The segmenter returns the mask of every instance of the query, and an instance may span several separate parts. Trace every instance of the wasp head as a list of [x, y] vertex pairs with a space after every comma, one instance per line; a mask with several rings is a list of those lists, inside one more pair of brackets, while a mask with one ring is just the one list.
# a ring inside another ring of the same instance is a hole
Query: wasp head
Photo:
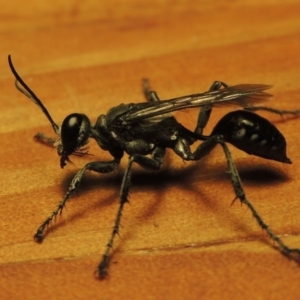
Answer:
[[61, 156], [60, 161], [60, 165], [62, 169], [66, 165], [66, 161], [70, 161], [69, 160], [68, 156], [72, 154], [78, 155], [82, 155], [86, 154], [80, 150], [84, 150], [82, 147], [87, 144], [90, 133], [90, 127], [91, 127], [89, 119], [86, 115], [77, 113], [73, 113], [66, 117], [63, 122], [60, 129], [60, 138], [56, 144], [58, 153]]
[[88, 152], [81, 152], [85, 149], [82, 148], [87, 142], [90, 135], [90, 129], [91, 127], [90, 122], [87, 116], [83, 114], [75, 113], [71, 114], [65, 118], [60, 128], [54, 121], [46, 108], [41, 101], [23, 80], [16, 71], [14, 67], [10, 56], [8, 56], [8, 60], [10, 68], [16, 79], [15, 84], [17, 89], [31, 100], [40, 108], [47, 118], [51, 124], [55, 133], [58, 135], [58, 138], [54, 145], [57, 146], [58, 153], [61, 157], [60, 164], [62, 168], [66, 165], [66, 161], [70, 161], [69, 160], [68, 156], [72, 154], [82, 156]]

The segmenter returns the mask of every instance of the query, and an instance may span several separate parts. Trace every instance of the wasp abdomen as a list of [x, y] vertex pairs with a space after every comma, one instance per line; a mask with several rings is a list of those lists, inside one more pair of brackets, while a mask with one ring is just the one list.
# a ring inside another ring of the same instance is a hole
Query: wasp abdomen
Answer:
[[291, 163], [290, 159], [286, 156], [286, 142], [284, 137], [276, 127], [266, 119], [252, 112], [244, 110], [237, 110], [239, 111], [234, 111], [227, 114], [219, 121], [212, 131], [211, 135], [222, 135], [225, 141], [230, 143], [249, 154], [286, 163]]

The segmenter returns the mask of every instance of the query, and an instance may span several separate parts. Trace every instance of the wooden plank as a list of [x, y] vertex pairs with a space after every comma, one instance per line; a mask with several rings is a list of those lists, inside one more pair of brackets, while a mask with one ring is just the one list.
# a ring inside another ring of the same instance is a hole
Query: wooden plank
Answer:
[[[10, 54], [19, 73], [42, 100], [56, 121], [61, 122], [66, 115], [75, 112], [85, 113], [93, 121], [119, 103], [142, 102], [141, 78], [150, 78], [152, 86], [163, 99], [205, 91], [214, 80], [222, 80], [229, 84], [250, 83], [274, 84], [270, 92], [276, 96], [266, 105], [286, 109], [300, 108], [299, 58], [300, 38], [299, 1], [176, 1], [154, 1], [147, 3], [136, 1], [99, 2], [55, 1], [50, 4], [31, 0], [25, 4], [18, 1], [6, 3], [0, 13], [0, 58], [1, 115], [0, 132], [1, 137], [0, 162], [2, 187], [0, 193], [0, 299], [67, 299], [71, 298], [86, 299], [241, 299], [296, 299], [300, 292], [299, 284], [300, 272], [296, 263], [288, 260], [280, 254], [255, 222], [247, 208], [236, 203], [230, 206], [234, 197], [227, 170], [226, 162], [221, 149], [215, 149], [210, 156], [196, 163], [184, 162], [170, 151], [161, 172], [149, 172], [135, 166], [133, 174], [130, 204], [125, 207], [120, 237], [117, 241], [111, 265], [109, 279], [101, 282], [94, 279], [93, 273], [101, 257], [112, 228], [117, 208], [122, 171], [126, 165], [127, 157], [123, 159], [121, 171], [109, 175], [87, 174], [81, 185], [77, 196], [73, 196], [62, 216], [54, 223], [41, 246], [34, 243], [32, 237], [38, 226], [58, 203], [78, 169], [89, 161], [109, 159], [109, 154], [99, 149], [95, 143], [90, 142], [90, 156], [71, 158], [74, 163], [61, 170], [55, 150], [36, 143], [32, 138], [36, 132], [53, 134], [47, 120], [37, 107], [15, 89], [13, 78], [5, 58]], [[300, 248], [299, 164], [300, 158], [299, 119], [287, 118], [281, 119], [271, 114], [263, 114], [276, 125], [286, 138], [288, 146], [288, 155], [294, 164], [286, 165], [250, 156], [230, 146], [248, 197], [273, 230], [290, 246]], [[181, 123], [192, 129], [196, 120], [197, 110], [175, 113]], [[205, 131], [209, 133], [213, 126], [230, 108], [214, 109], [214, 113]]]

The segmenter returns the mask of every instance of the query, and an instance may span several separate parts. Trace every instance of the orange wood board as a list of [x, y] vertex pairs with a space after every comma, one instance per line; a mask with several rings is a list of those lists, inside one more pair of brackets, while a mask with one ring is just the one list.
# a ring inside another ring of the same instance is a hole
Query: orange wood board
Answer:
[[[33, 235], [39, 225], [58, 204], [76, 172], [89, 161], [110, 159], [110, 155], [91, 141], [89, 152], [94, 156], [72, 157], [73, 163], [61, 170], [56, 150], [35, 142], [33, 136], [38, 132], [53, 135], [49, 122], [37, 107], [15, 89], [13, 76], [8, 68], [7, 57], [10, 53], [18, 71], [42, 101], [58, 124], [71, 112], [85, 113], [94, 123], [99, 116], [118, 104], [144, 101], [141, 85], [142, 78], [148, 78], [162, 100], [208, 90], [213, 80], [221, 80], [229, 84], [252, 83], [270, 84], [274, 86], [270, 91], [275, 97], [265, 105], [285, 109], [300, 109], [300, 34], [299, 1], [151, 1], [79, 2], [74, 0], [43, 2], [30, 0], [25, 3], [18, 1], [5, 2], [0, 12], [0, 78], [1, 120], [0, 175], [2, 186], [0, 193], [0, 299], [255, 299], [298, 299], [300, 295], [300, 267], [294, 262], [281, 255], [255, 221], [248, 209], [237, 201], [231, 206], [234, 195], [225, 158], [221, 148], [217, 147], [209, 156], [198, 162], [184, 162], [170, 150], [160, 172], [151, 172], [134, 165], [129, 204], [125, 206], [120, 234], [116, 240], [108, 279], [103, 281], [95, 280], [93, 273], [101, 258], [113, 226], [118, 204], [121, 179], [128, 157], [123, 158], [120, 170], [110, 174], [86, 173], [77, 194], [72, 197], [63, 213], [50, 228], [43, 243], [39, 245], [33, 241]], [[300, 248], [300, 152], [300, 119], [263, 113], [285, 135], [288, 146], [288, 155], [294, 164], [288, 165], [251, 156], [229, 146], [240, 174], [247, 196], [267, 223], [290, 247]], [[188, 128], [194, 129], [198, 110], [186, 110], [175, 114], [179, 121]], [[215, 110], [205, 131], [208, 135], [216, 122], [227, 112], [235, 108], [226, 107]]]

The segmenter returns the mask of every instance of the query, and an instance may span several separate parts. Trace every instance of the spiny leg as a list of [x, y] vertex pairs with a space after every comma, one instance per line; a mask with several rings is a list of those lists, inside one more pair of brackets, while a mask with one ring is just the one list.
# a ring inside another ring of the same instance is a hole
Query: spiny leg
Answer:
[[[227, 146], [223, 140], [219, 141], [219, 142], [222, 147], [224, 151], [231, 175], [231, 181], [237, 198], [249, 208], [253, 216], [261, 228], [266, 231], [269, 236], [279, 247], [279, 248], [284, 255], [292, 258], [299, 262], [300, 254], [300, 249], [288, 247], [271, 229], [264, 221], [251, 203], [247, 198], [244, 191], [240, 177], [233, 160], [230, 152]], [[292, 255], [295, 254], [295, 256]]]
[[34, 139], [38, 142], [42, 144], [45, 144], [46, 146], [55, 147], [54, 144], [56, 141], [56, 139], [54, 139], [45, 135], [42, 133], [37, 133], [34, 137]]
[[150, 89], [149, 80], [147, 79], [143, 79], [142, 83], [143, 85], [143, 93], [148, 102], [159, 102], [160, 100], [156, 92]]
[[246, 107], [245, 110], [254, 111], [256, 111], [261, 110], [266, 111], [277, 114], [281, 116], [286, 115], [290, 115], [299, 116], [300, 112], [300, 110], [285, 110], [275, 109], [270, 107], [260, 106], [255, 106], [251, 107]]
[[236, 197], [249, 208], [253, 216], [261, 228], [266, 231], [270, 238], [276, 243], [283, 254], [294, 259], [299, 262], [300, 258], [300, 249], [294, 248], [289, 248], [270, 228], [264, 221], [258, 213], [251, 203], [247, 198], [244, 191], [241, 180], [232, 158], [230, 152], [221, 135], [215, 135], [208, 138], [204, 142], [199, 145], [193, 153], [191, 152], [188, 144], [184, 139], [180, 139], [176, 145], [174, 151], [185, 160], [198, 160], [205, 156], [209, 154], [214, 147], [219, 143], [223, 148], [230, 171], [232, 184]]
[[[195, 128], [194, 132], [200, 135], [202, 135], [203, 131], [207, 124], [209, 120], [211, 114], [212, 108], [212, 106], [204, 106], [206, 107], [201, 107], [201, 108], [198, 115], [196, 128]], [[222, 87], [228, 87], [228, 85], [223, 82], [219, 81], [214, 81], [209, 90], [209, 92], [216, 91], [220, 89]]]
[[37, 230], [36, 234], [34, 236], [35, 241], [42, 242], [44, 235], [45, 229], [49, 226], [52, 221], [57, 215], [62, 213], [63, 208], [64, 208], [66, 203], [70, 197], [77, 189], [86, 170], [90, 170], [101, 173], [106, 173], [111, 172], [118, 167], [120, 160], [116, 159], [108, 162], [92, 162], [87, 164], [80, 170], [77, 173], [74, 177], [69, 187], [67, 192], [56, 208], [40, 226]]
[[129, 189], [131, 182], [131, 167], [134, 162], [138, 163], [142, 167], [153, 170], [159, 170], [163, 162], [165, 154], [165, 149], [160, 147], [156, 147], [152, 153], [151, 157], [147, 157], [139, 154], [131, 156], [130, 158], [123, 177], [120, 192], [120, 202], [111, 236], [106, 246], [106, 248], [101, 261], [98, 268], [95, 272], [96, 277], [100, 279], [104, 279], [108, 274], [108, 270], [111, 252], [113, 248], [115, 238], [119, 231], [123, 209], [126, 202], [128, 202]]
[[111, 250], [113, 247], [115, 236], [119, 233], [119, 229], [121, 221], [122, 214], [123, 208], [126, 202], [128, 202], [128, 198], [127, 200], [129, 190], [131, 173], [131, 167], [133, 162], [133, 158], [131, 157], [128, 164], [124, 174], [123, 177], [120, 193], [120, 202], [116, 217], [114, 226], [112, 231], [111, 236], [106, 246], [106, 249], [103, 255], [102, 260], [99, 265], [95, 275], [101, 279], [105, 278], [108, 274], [107, 270], [109, 265], [110, 254]]

